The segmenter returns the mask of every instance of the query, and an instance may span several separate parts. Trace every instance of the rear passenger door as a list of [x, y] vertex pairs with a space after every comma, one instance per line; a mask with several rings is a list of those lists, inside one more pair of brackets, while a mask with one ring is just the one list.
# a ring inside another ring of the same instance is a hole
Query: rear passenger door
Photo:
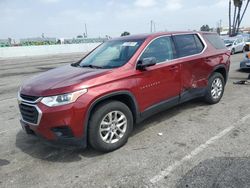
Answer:
[[181, 78], [182, 82], [181, 86], [182, 90], [182, 99], [186, 97], [190, 97], [197, 94], [196, 93], [196, 92], [200, 92], [202, 88], [206, 87], [207, 76], [206, 69], [204, 61], [205, 61], [204, 57], [202, 55], [202, 51], [204, 50], [205, 46], [198, 35], [196, 34], [183, 34], [179, 35], [179, 34], [173, 36], [177, 52], [177, 56], [179, 61], [181, 65]]

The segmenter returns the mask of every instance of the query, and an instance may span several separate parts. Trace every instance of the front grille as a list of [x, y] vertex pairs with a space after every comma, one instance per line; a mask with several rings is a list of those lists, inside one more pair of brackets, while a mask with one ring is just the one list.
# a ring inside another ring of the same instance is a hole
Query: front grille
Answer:
[[38, 123], [39, 112], [37, 111], [36, 107], [28, 105], [22, 103], [20, 104], [19, 105], [19, 106], [22, 117], [23, 120], [29, 123], [36, 124]]
[[30, 96], [22, 94], [20, 94], [20, 97], [24, 100], [33, 102], [35, 101], [40, 97], [34, 96]]

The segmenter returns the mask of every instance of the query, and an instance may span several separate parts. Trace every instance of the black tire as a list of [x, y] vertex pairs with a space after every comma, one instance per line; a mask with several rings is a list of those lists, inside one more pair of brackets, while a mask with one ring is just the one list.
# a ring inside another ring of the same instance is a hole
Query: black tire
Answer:
[[235, 54], [235, 50], [234, 47], [231, 51], [231, 55], [234, 55]]
[[248, 50], [246, 50], [246, 46], [244, 46], [242, 52], [243, 53], [244, 53]]
[[[218, 103], [221, 99], [223, 95], [224, 91], [225, 83], [224, 77], [222, 76], [223, 75], [217, 72], [214, 72], [210, 77], [208, 81], [208, 85], [205, 97], [205, 101], [210, 104], [214, 104]], [[217, 82], [214, 80], [219, 79], [221, 82], [222, 87], [220, 88], [222, 89], [220, 95], [216, 96], [213, 96], [212, 92], [213, 88], [213, 82]]]
[[246, 46], [246, 51], [249, 51], [249, 45]]
[[[118, 101], [114, 101], [110, 100], [105, 102], [101, 104], [96, 108], [91, 116], [89, 123], [88, 136], [88, 141], [91, 147], [95, 149], [96, 150], [103, 152], [109, 152], [117, 149], [124, 145], [126, 143], [133, 128], [133, 117], [132, 113], [128, 107], [128, 106], [123, 103]], [[110, 113], [115, 111], [118, 111], [125, 115], [127, 122], [127, 126], [126, 130], [121, 138], [117, 138], [121, 139], [114, 143], [107, 143], [102, 139], [101, 134], [99, 131], [101, 126], [101, 123], [104, 117], [108, 115]]]

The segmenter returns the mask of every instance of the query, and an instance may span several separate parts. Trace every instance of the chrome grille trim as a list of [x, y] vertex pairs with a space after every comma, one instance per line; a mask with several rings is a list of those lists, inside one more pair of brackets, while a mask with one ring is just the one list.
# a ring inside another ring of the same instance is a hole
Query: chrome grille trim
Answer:
[[29, 101], [25, 100], [22, 98], [21, 97], [19, 91], [18, 94], [18, 98], [17, 96], [18, 104], [18, 105], [22, 105], [21, 104], [34, 107], [34, 109], [35, 107], [38, 113], [38, 115], [36, 123], [30, 122], [23, 119], [22, 114], [21, 115], [21, 120], [25, 123], [30, 124], [28, 125], [38, 126], [40, 123], [42, 116], [42, 112], [38, 106], [37, 107], [37, 103], [41, 101], [42, 97], [39, 97], [37, 100], [33, 101]]

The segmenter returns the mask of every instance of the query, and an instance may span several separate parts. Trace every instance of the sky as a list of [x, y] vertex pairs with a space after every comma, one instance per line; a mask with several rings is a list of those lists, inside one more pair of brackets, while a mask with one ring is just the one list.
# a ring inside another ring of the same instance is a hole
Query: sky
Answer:
[[[68, 38], [72, 38], [83, 34], [84, 30], [84, 24], [86, 23], [89, 37], [103, 37], [107, 35], [114, 37], [119, 36], [123, 31], [127, 31], [133, 34], [146, 33], [150, 33], [150, 20], [154, 20], [157, 31], [198, 30], [203, 24], [207, 24], [211, 27], [215, 27], [221, 19], [223, 27], [228, 25], [228, 0], [163, 0], [0, 0], [0, 38], [4, 39], [8, 37], [18, 39], [32, 37], [40, 37], [43, 32], [46, 37]], [[250, 6], [241, 25], [250, 27]]]

